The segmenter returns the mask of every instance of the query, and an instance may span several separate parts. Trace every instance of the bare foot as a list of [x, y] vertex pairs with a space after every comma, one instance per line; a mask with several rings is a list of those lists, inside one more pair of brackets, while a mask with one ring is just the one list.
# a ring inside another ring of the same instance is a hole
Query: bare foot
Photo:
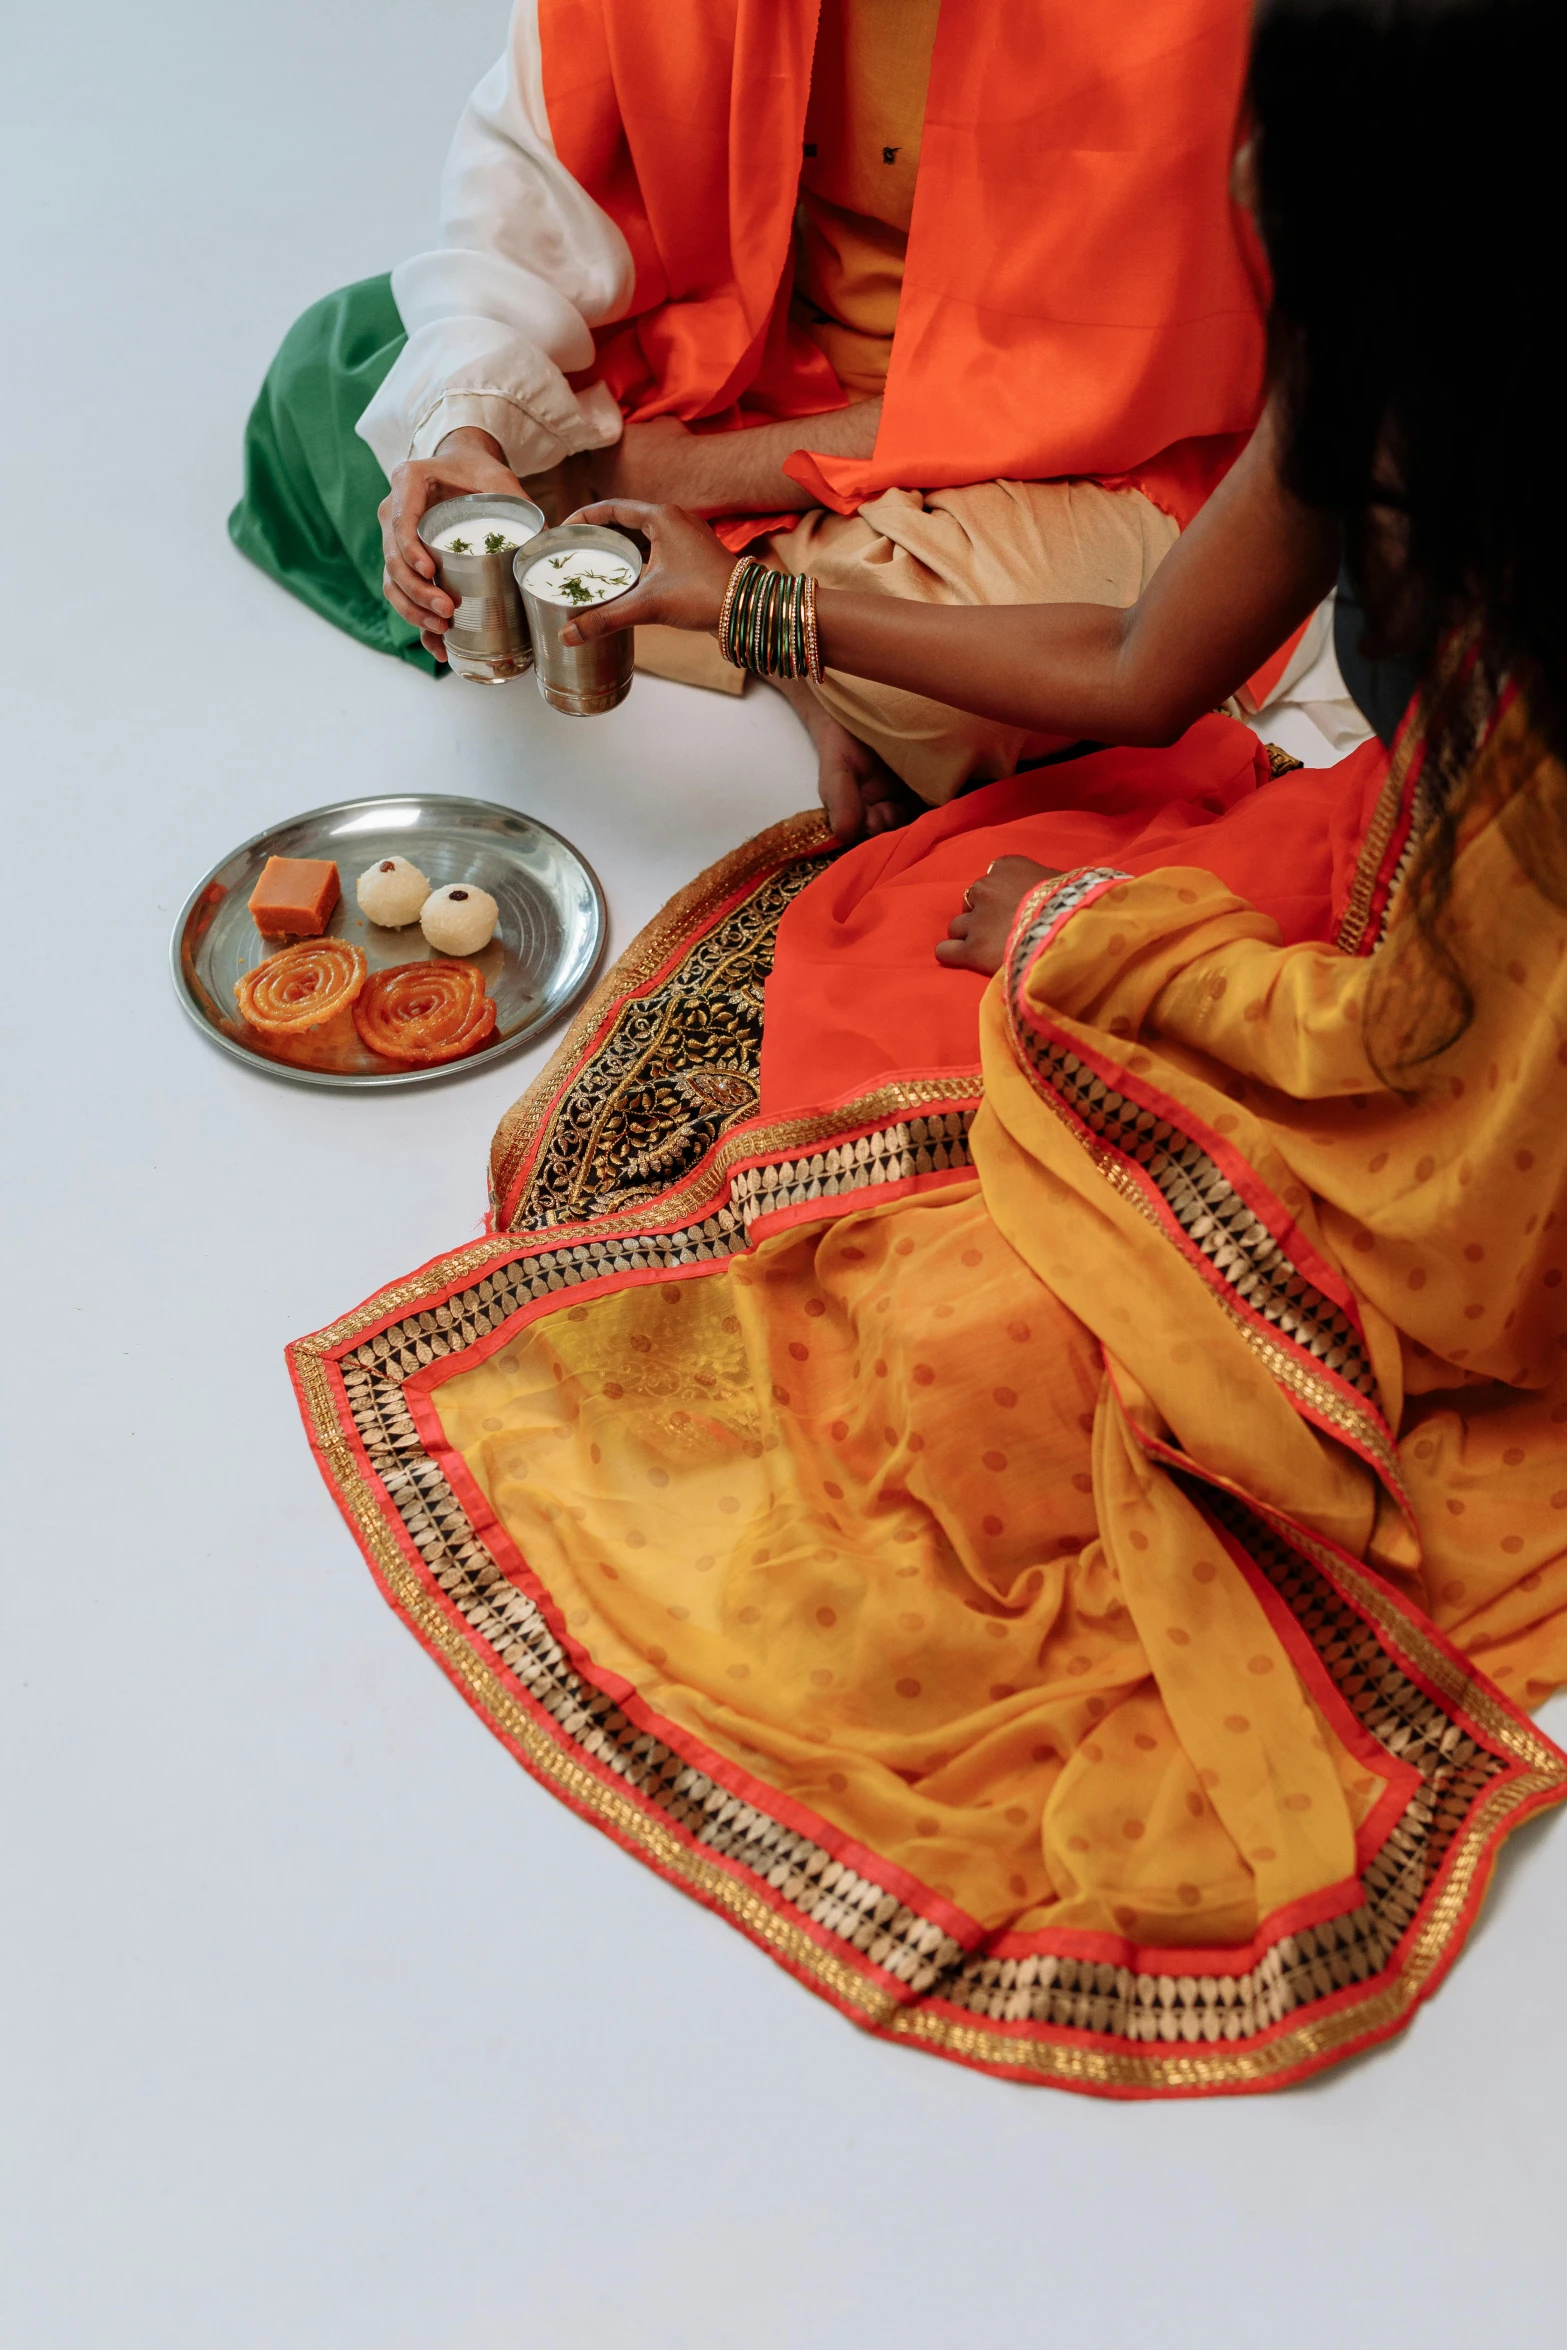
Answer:
[[773, 680], [808, 730], [819, 753], [819, 795], [835, 838], [846, 845], [906, 825], [924, 811], [924, 803], [902, 782], [876, 752], [825, 712], [804, 681]]

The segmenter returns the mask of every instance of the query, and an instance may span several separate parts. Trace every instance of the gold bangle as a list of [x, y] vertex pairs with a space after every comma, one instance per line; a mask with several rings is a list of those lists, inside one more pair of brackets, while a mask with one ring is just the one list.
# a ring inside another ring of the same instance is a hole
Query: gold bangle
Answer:
[[808, 575], [806, 580], [803, 615], [805, 670], [811, 682], [818, 685], [822, 684], [822, 674], [816, 605], [817, 581], [815, 575]]
[[737, 590], [746, 571], [754, 563], [754, 559], [742, 554], [735, 562], [727, 584], [719, 618], [718, 638], [721, 652], [724, 658], [737, 666], [743, 665], [735, 660], [730, 641], [730, 623]]
[[814, 575], [780, 573], [746, 555], [737, 560], [726, 587], [718, 627], [719, 649], [729, 664], [758, 674], [823, 681], [816, 617], [817, 582]]

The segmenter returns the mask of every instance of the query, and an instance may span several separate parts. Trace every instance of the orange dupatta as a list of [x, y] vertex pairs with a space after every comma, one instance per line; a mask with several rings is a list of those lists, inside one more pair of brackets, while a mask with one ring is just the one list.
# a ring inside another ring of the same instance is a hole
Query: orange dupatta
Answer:
[[[934, 487], [997, 478], [1097, 477], [1140, 488], [1184, 523], [1222, 475], [1259, 413], [1264, 358], [1259, 261], [1227, 186], [1249, 17], [1236, 0], [1129, 0], [1111, 16], [1062, 0], [1024, 11], [989, 0], [944, 0], [934, 51], [919, 178], [880, 439], [871, 460], [799, 459], [791, 468], [827, 503], [847, 512], [886, 486]], [[796, 196], [817, 0], [689, 0], [651, 12], [642, 0], [540, 0], [546, 103], [560, 158], [625, 232], [638, 268], [631, 318], [601, 331], [599, 371], [631, 418], [811, 414], [843, 403], [823, 355], [787, 320]]]

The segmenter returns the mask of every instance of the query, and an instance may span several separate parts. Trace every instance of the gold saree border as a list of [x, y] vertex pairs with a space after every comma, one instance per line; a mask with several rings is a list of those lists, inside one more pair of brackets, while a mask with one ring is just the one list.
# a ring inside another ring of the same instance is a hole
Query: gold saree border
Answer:
[[515, 1209], [521, 1180], [572, 1078], [590, 1058], [602, 1032], [627, 1000], [651, 987], [731, 901], [750, 892], [785, 865], [824, 855], [834, 839], [820, 809], [803, 811], [764, 830], [710, 866], [673, 896], [630, 942], [578, 1012], [548, 1063], [501, 1119], [491, 1145], [490, 1184], [492, 1218], [498, 1229], [506, 1227]]
[[[587, 1228], [473, 1242], [390, 1287], [289, 1352], [300, 1402], [324, 1474], [387, 1596], [466, 1697], [532, 1774], [624, 1847], [742, 1930], [799, 1979], [870, 2032], [1011, 2078], [1119, 2098], [1236, 2094], [1286, 2085], [1400, 2029], [1458, 1953], [1501, 1840], [1534, 1811], [1567, 1796], [1567, 1759], [1378, 1578], [1284, 1517], [1244, 1504], [1289, 1559], [1306, 1562], [1338, 1609], [1334, 1632], [1353, 1617], [1396, 1734], [1443, 1758], [1360, 1876], [1386, 1884], [1385, 1961], [1365, 1979], [1345, 1920], [1258, 1931], [1264, 1955], [1242, 1978], [1183, 1976], [1180, 1949], [1159, 1950], [1163, 1972], [1049, 1952], [1049, 1933], [1028, 1938], [1040, 1954], [1020, 1960], [990, 1955], [979, 1929], [955, 1939], [950, 1906], [931, 1894], [912, 1900], [842, 1856], [847, 1840], [824, 1825], [810, 1837], [778, 1811], [799, 1810], [730, 1764], [717, 1776], [627, 1717], [560, 1645], [535, 1600], [497, 1565], [419, 1434], [402, 1387], [417, 1374], [422, 1390], [566, 1303], [580, 1283], [613, 1278], [627, 1235]], [[795, 1210], [822, 1221], [961, 1172], [966, 1118], [931, 1098], [867, 1140], [866, 1105], [906, 1086], [845, 1106], [832, 1143], [821, 1119], [803, 1120], [818, 1147], [806, 1157], [776, 1129], [733, 1136], [704, 1172], [705, 1207], [749, 1189], [763, 1216]], [[748, 1219], [717, 1228], [712, 1215], [664, 1232], [665, 1254], [635, 1267], [636, 1279], [726, 1259], [749, 1246]], [[717, 1816], [735, 1849], [706, 1850], [691, 1825]], [[1002, 2012], [1037, 1984], [1051, 2020]], [[1112, 2012], [1128, 2021], [1119, 2037], [1101, 2027]], [[909, 1174], [917, 1155], [946, 1162]], [[526, 1690], [525, 1663], [546, 1696]]]
[[631, 1797], [618, 1795], [566, 1751], [519, 1699], [510, 1677], [484, 1661], [438, 1599], [419, 1581], [387, 1519], [385, 1501], [342, 1432], [332, 1394], [328, 1350], [307, 1339], [291, 1350], [298, 1395], [327, 1480], [388, 1598], [478, 1713], [539, 1781], [651, 1866], [738, 1925], [785, 1964], [827, 1987], [831, 1996], [869, 2015], [875, 2003], [851, 1964], [833, 1961], [802, 1928], [792, 1926], [718, 1863], [691, 1853], [682, 1837]]
[[[1425, 756], [1424, 728], [1428, 700], [1423, 688], [1403, 720], [1395, 739], [1390, 764], [1364, 837], [1335, 942], [1343, 952], [1354, 955], [1370, 951], [1380, 938], [1397, 873], [1407, 848], [1409, 804], [1418, 787]], [[1380, 891], [1380, 919], [1373, 929], [1371, 916]], [[1390, 856], [1397, 833], [1397, 851]]]
[[[1352, 1299], [1347, 1307], [1324, 1293], [1227, 1172], [1213, 1141], [1180, 1103], [1100, 1057], [1023, 1000], [1028, 970], [1069, 916], [1122, 877], [1099, 871], [1069, 877], [1027, 901], [1008, 953], [1005, 1007], [1014, 1054], [1039, 1098], [1077, 1143], [1101, 1179], [1175, 1249], [1278, 1386], [1302, 1412], [1369, 1462], [1400, 1509], [1409, 1510], [1393, 1433], [1378, 1405], [1370, 1358]], [[1250, 1278], [1278, 1299], [1278, 1327], [1245, 1294], [1232, 1263], [1243, 1259]], [[1220, 1226], [1231, 1268], [1220, 1268], [1212, 1235], [1195, 1239], [1192, 1225]], [[1294, 1218], [1269, 1194], [1279, 1225], [1290, 1228]]]
[[[1493, 675], [1488, 671], [1483, 627], [1474, 620], [1452, 629], [1440, 645], [1431, 675], [1421, 683], [1395, 734], [1389, 768], [1362, 843], [1335, 943], [1352, 956], [1372, 954], [1389, 932], [1399, 891], [1413, 867], [1438, 803], [1459, 792], [1468, 776], [1484, 787], [1490, 762], [1483, 759], [1502, 721], [1518, 701], [1517, 680], [1509, 674]], [[1438, 772], [1435, 784], [1429, 773], [1434, 759]]]

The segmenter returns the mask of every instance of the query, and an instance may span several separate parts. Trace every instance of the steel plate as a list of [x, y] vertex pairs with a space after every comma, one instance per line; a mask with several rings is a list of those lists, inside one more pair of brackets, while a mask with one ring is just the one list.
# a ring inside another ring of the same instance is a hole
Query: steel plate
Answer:
[[[506, 807], [463, 797], [408, 795], [341, 802], [307, 812], [250, 839], [218, 864], [193, 891], [177, 922], [172, 941], [173, 977], [186, 1012], [215, 1044], [251, 1066], [300, 1084], [356, 1090], [428, 1084], [494, 1062], [524, 1047], [579, 999], [591, 982], [605, 938], [605, 904], [596, 876], [577, 850], [549, 827]], [[233, 990], [241, 975], [277, 949], [255, 929], [246, 903], [269, 855], [333, 859], [343, 889], [328, 934], [363, 947], [371, 970], [434, 958], [417, 923], [403, 930], [382, 930], [362, 917], [354, 897], [357, 877], [376, 860], [394, 854], [408, 857], [436, 887], [467, 881], [490, 892], [501, 908], [495, 938], [473, 961], [497, 1005], [497, 1025], [485, 1047], [457, 1062], [413, 1069], [387, 1061], [362, 1046], [348, 1016], [294, 1036], [265, 1036], [238, 1017]]]

